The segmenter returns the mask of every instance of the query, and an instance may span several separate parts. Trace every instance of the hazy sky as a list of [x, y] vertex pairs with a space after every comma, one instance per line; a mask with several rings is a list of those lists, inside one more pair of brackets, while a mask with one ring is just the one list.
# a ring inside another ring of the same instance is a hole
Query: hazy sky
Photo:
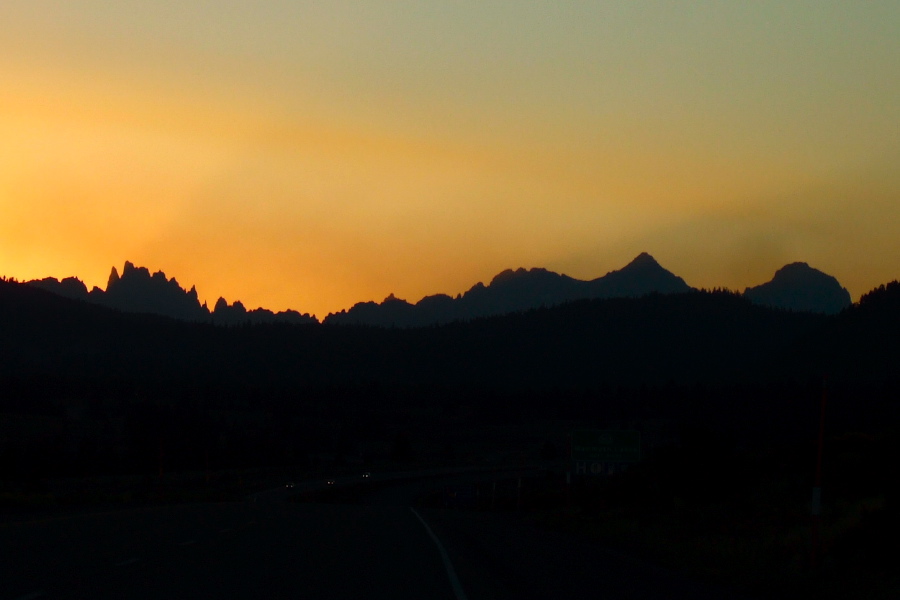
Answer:
[[686, 1], [552, 2], [507, 1], [1, 0], [0, 10], [0, 274], [23, 279], [72, 276], [104, 288], [110, 268], [128, 261], [172, 275], [212, 305], [219, 296], [277, 310], [291, 308], [323, 316], [364, 300], [380, 300], [392, 292], [411, 301], [438, 292], [456, 294], [506, 268], [541, 266], [585, 280], [601, 276], [646, 251], [693, 286], [742, 288], [767, 281], [785, 263], [801, 260], [837, 277], [856, 297], [877, 285], [900, 277], [900, 1]]

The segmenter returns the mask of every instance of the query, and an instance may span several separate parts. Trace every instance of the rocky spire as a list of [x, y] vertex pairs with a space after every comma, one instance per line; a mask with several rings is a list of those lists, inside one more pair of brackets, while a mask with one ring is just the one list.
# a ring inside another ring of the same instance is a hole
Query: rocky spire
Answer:
[[120, 277], [117, 270], [115, 266], [113, 266], [110, 274], [108, 280], [107, 286], [107, 290], [108, 290], [115, 285], [120, 281]]

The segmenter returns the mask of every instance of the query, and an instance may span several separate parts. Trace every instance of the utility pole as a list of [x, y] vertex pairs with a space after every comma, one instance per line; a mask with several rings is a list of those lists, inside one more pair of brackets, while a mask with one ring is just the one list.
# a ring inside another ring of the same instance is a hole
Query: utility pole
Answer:
[[822, 468], [824, 444], [824, 433], [825, 413], [827, 397], [827, 379], [823, 377], [819, 421], [816, 461], [811, 503], [811, 565], [814, 569], [818, 567], [820, 558], [820, 531], [821, 509]]

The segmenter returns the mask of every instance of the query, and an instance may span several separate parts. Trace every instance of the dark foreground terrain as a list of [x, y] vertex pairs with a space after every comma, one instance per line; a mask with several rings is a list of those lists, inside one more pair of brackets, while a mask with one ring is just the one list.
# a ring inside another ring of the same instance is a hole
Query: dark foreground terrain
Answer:
[[[880, 288], [838, 315], [824, 316], [766, 309], [725, 291], [577, 302], [500, 317], [418, 329], [279, 324], [224, 327], [111, 311], [3, 280], [0, 296], [0, 597], [380, 597], [453, 597], [454, 589], [437, 538], [470, 598], [624, 597], [896, 597], [900, 439], [900, 283]], [[641, 460], [602, 474], [572, 477], [571, 433], [582, 429], [640, 431]], [[815, 544], [810, 511], [823, 398], [822, 512]], [[409, 485], [382, 477], [389, 472], [442, 473], [450, 468], [470, 470], [467, 481], [429, 478]], [[485, 474], [510, 465], [530, 469], [524, 478]]]
[[850, 504], [845, 500], [825, 513], [821, 537], [827, 552], [819, 566], [811, 565], [809, 519], [799, 495], [774, 485], [750, 498], [754, 506], [713, 495], [709, 501], [684, 495], [667, 508], [629, 495], [653, 493], [640, 485], [641, 469], [635, 467], [615, 478], [576, 479], [571, 487], [546, 464], [502, 469], [481, 467], [364, 474], [352, 469], [338, 475], [269, 487], [227, 501], [170, 502], [160, 495], [155, 503], [33, 508], [29, 511], [7, 512], [0, 527], [2, 599], [41, 598], [355, 598], [362, 597], [499, 599], [604, 598], [894, 598], [899, 584], [891, 542], [898, 532], [880, 496]]
[[[723, 598], [722, 587], [710, 585], [608, 549], [594, 540], [532, 524], [513, 513], [447, 507], [433, 501], [422, 506], [421, 499], [443, 497], [448, 489], [468, 486], [486, 474], [480, 473], [398, 480], [391, 484], [357, 485], [343, 494], [319, 481], [252, 494], [241, 502], [206, 503], [63, 515], [46, 515], [2, 525], [2, 598], [384, 598], [469, 598], [474, 599], [594, 598], [600, 590], [606, 598]], [[508, 472], [497, 476], [507, 479], [518, 477]]]

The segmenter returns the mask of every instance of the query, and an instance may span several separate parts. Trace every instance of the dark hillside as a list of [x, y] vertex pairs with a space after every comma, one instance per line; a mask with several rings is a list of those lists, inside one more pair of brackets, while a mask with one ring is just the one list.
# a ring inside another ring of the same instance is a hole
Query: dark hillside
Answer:
[[802, 350], [799, 362], [803, 371], [809, 372], [815, 369], [838, 381], [864, 382], [876, 384], [899, 379], [900, 371], [897, 367], [900, 362], [900, 283], [895, 281], [881, 286], [862, 296], [860, 301], [826, 322], [825, 326], [813, 332], [800, 342]]
[[[64, 298], [23, 285], [4, 283], [0, 289], [2, 372], [62, 374], [75, 377], [116, 377], [160, 382], [190, 380], [207, 383], [272, 386], [337, 385], [381, 382], [393, 385], [443, 385], [501, 389], [578, 388], [600, 385], [712, 384], [763, 381], [791, 376], [792, 365], [804, 364], [803, 375], [816, 366], [807, 359], [797, 362], [798, 343], [818, 330], [831, 337], [827, 317], [778, 311], [756, 306], [740, 296], [725, 292], [703, 292], [573, 302], [555, 307], [440, 326], [404, 330], [349, 326], [269, 324], [219, 328], [148, 315], [125, 314]], [[824, 343], [816, 347], [817, 358], [827, 365], [841, 348]], [[852, 336], [872, 336], [862, 322]]]
[[0, 390], [0, 457], [22, 474], [152, 471], [163, 445], [172, 468], [198, 468], [208, 460], [218, 466], [281, 464], [320, 454], [385, 454], [399, 432], [420, 431], [418, 444], [452, 448], [464, 433], [491, 427], [564, 420], [602, 426], [626, 423], [659, 423], [671, 434], [684, 424], [719, 432], [733, 440], [807, 439], [823, 374], [832, 379], [833, 413], [843, 425], [873, 430], [889, 423], [898, 397], [896, 283], [866, 297], [860, 305], [833, 317], [764, 308], [730, 292], [696, 292], [628, 298], [584, 300], [509, 315], [414, 329], [327, 325], [252, 324], [224, 327], [115, 311], [4, 280], [0, 285]]

